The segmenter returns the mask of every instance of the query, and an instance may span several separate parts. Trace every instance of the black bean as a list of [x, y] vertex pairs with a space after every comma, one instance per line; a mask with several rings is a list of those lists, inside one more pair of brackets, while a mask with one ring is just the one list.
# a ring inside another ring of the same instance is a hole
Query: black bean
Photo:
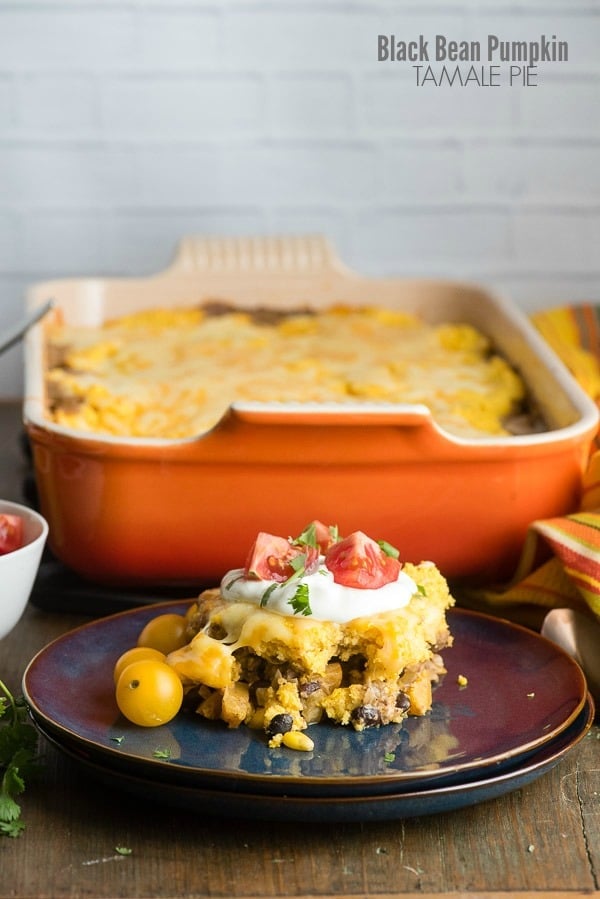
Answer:
[[354, 709], [351, 714], [351, 719], [353, 723], [367, 727], [373, 727], [381, 724], [381, 717], [379, 712], [374, 706], [364, 705]]
[[277, 734], [283, 734], [288, 732], [292, 729], [293, 723], [293, 719], [291, 715], [286, 713], [280, 713], [273, 717], [266, 730], [267, 736], [274, 736]]
[[395, 704], [397, 708], [403, 711], [408, 711], [411, 704], [409, 696], [405, 692], [400, 691], [397, 695]]

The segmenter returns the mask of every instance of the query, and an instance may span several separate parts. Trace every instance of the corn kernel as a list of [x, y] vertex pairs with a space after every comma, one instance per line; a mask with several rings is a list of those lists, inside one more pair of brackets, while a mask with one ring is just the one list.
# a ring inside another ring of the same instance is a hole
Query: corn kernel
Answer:
[[314, 743], [310, 737], [303, 732], [295, 731], [289, 731], [283, 734], [282, 743], [288, 748], [295, 750], [308, 752], [314, 750]]

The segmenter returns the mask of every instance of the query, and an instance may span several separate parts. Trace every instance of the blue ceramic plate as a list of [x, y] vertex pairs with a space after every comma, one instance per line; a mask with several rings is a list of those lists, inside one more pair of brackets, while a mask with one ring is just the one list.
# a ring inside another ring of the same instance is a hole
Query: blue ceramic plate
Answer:
[[166, 782], [157, 777], [147, 778], [114, 769], [90, 760], [84, 750], [68, 747], [46, 733], [48, 740], [85, 771], [110, 789], [121, 789], [128, 793], [201, 814], [236, 820], [241, 818], [302, 823], [349, 823], [393, 820], [449, 812], [498, 798], [510, 792], [527, 786], [557, 765], [588, 733], [594, 718], [594, 705], [591, 697], [573, 723], [524, 761], [518, 762], [499, 773], [469, 782], [382, 795], [364, 796], [299, 796], [254, 794], [229, 790], [214, 790], [197, 786]]
[[[157, 778], [195, 787], [275, 795], [352, 796], [384, 794], [482, 778], [530, 756], [576, 721], [586, 702], [586, 682], [579, 666], [553, 643], [524, 628], [496, 618], [462, 610], [448, 613], [455, 646], [443, 652], [448, 672], [434, 693], [434, 706], [428, 716], [360, 733], [324, 723], [309, 728], [316, 748], [308, 753], [269, 749], [263, 734], [243, 727], [233, 730], [184, 712], [166, 726], [148, 729], [129, 724], [117, 711], [111, 669], [121, 653], [135, 644], [139, 632], [150, 618], [167, 610], [184, 611], [187, 603], [169, 603], [132, 610], [92, 622], [53, 641], [31, 661], [24, 675], [23, 690], [35, 722], [65, 747], [83, 752], [90, 761], [135, 776]], [[459, 687], [458, 675], [467, 677], [467, 687]]]

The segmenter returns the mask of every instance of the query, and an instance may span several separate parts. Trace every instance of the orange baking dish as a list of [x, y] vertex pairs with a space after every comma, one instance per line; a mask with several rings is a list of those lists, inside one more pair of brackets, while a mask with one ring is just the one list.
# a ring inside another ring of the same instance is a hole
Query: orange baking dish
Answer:
[[107, 318], [150, 307], [192, 304], [216, 297], [243, 306], [269, 305], [282, 308], [309, 304], [317, 308], [337, 303], [382, 305], [412, 311], [433, 322], [468, 322], [486, 333], [523, 376], [533, 401], [550, 425], [546, 433], [461, 440], [441, 430], [423, 405], [293, 405], [242, 403], [232, 405], [214, 429], [191, 438], [175, 440], [112, 437], [79, 432], [52, 423], [45, 415], [45, 321], [30, 332], [25, 345], [26, 383], [24, 418], [31, 444], [42, 512], [50, 524], [49, 544], [58, 558], [87, 579], [115, 585], [171, 585], [216, 583], [227, 569], [241, 565], [257, 530], [296, 534], [314, 517], [338, 525], [342, 534], [358, 529], [396, 544], [405, 560], [433, 559], [448, 578], [472, 582], [495, 580], [511, 573], [530, 521], [574, 510], [578, 502], [582, 474], [599, 421], [596, 407], [515, 306], [477, 286], [446, 281], [366, 278], [346, 269], [322, 238], [203, 239], [190, 237], [181, 241], [172, 265], [163, 272], [147, 278], [66, 279], [32, 285], [26, 301], [30, 309], [53, 297], [59, 314], [70, 324], [97, 324]]

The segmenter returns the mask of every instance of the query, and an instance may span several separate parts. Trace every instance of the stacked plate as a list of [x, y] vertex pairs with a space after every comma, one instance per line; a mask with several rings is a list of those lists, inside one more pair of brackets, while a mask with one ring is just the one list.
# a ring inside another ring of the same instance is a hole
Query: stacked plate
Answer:
[[135, 644], [140, 631], [150, 618], [165, 611], [183, 612], [188, 604], [179, 602], [135, 609], [98, 620], [60, 637], [35, 656], [24, 674], [23, 691], [38, 729], [58, 749], [106, 784], [172, 804], [218, 816], [298, 821], [358, 821], [396, 819], [448, 811], [492, 799], [529, 784], [560, 762], [584, 737], [593, 722], [594, 709], [581, 668], [558, 646], [533, 632], [506, 621], [455, 608], [448, 614], [455, 645], [443, 653], [448, 672], [435, 691], [433, 709], [425, 717], [362, 732], [323, 723], [309, 729], [315, 748], [308, 753], [268, 748], [264, 734], [243, 727], [233, 730], [182, 711], [170, 724], [157, 728], [139, 728], [123, 719], [115, 704], [112, 672], [117, 656]]

